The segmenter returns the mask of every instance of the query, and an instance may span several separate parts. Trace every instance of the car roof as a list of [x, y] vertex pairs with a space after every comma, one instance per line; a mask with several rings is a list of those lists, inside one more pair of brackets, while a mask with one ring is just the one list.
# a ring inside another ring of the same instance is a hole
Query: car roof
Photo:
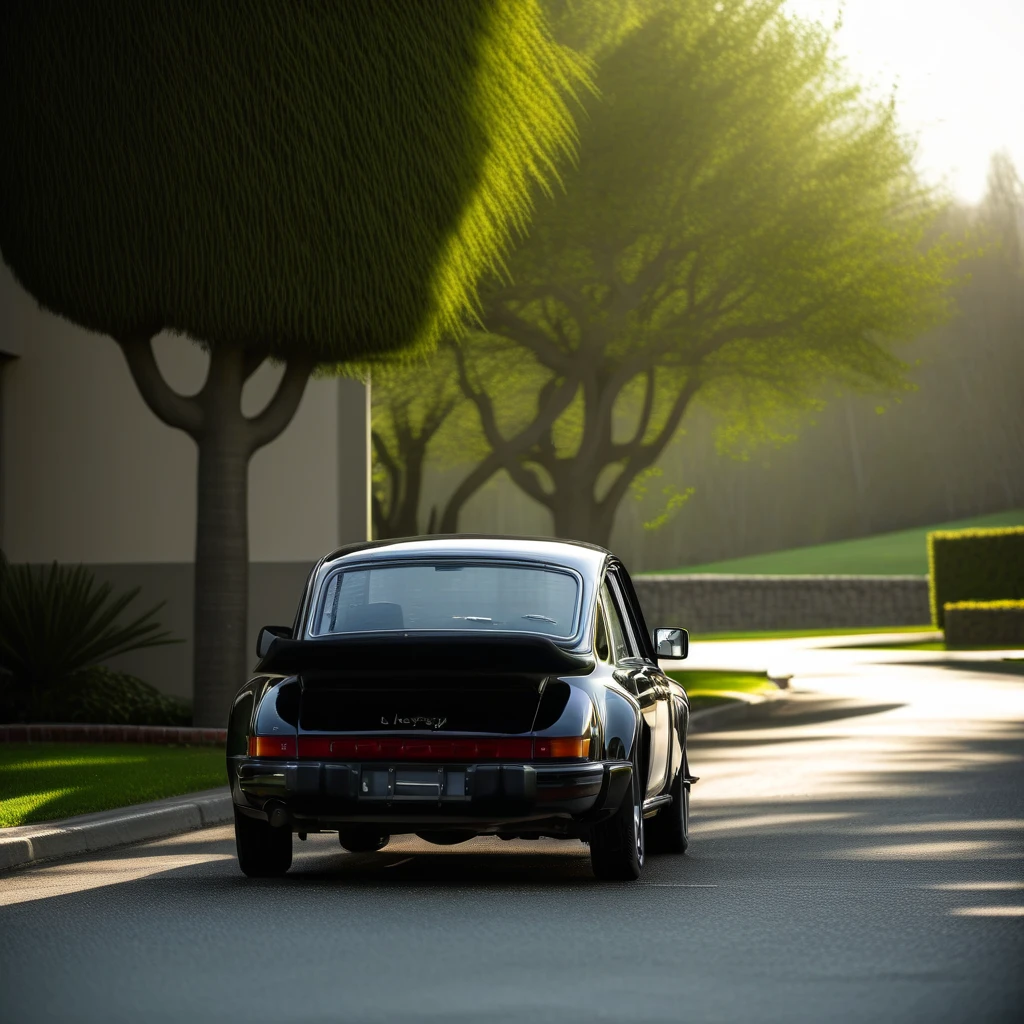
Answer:
[[607, 549], [591, 544], [547, 538], [514, 537], [491, 535], [439, 535], [424, 537], [404, 538], [355, 544], [340, 548], [325, 557], [320, 564], [334, 568], [346, 562], [384, 561], [424, 557], [458, 557], [527, 560], [571, 567], [585, 575], [598, 575], [611, 554]]

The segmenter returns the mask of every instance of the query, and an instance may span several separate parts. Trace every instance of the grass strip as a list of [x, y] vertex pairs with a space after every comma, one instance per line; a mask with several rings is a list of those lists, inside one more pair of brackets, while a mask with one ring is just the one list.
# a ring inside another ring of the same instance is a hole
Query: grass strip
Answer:
[[224, 754], [220, 748], [128, 744], [0, 743], [0, 827], [8, 827], [121, 807], [227, 784]]
[[668, 675], [681, 684], [686, 691], [693, 711], [704, 710], [711, 707], [748, 700], [753, 696], [764, 696], [777, 693], [777, 687], [770, 681], [765, 673], [707, 670], [684, 670], [669, 670]]
[[898, 627], [859, 627], [839, 629], [833, 628], [824, 628], [797, 630], [731, 632], [705, 633], [690, 634], [691, 641], [696, 642], [784, 639], [807, 637], [830, 636], [841, 637], [868, 634], [884, 634], [936, 632], [936, 627], [930, 624]]

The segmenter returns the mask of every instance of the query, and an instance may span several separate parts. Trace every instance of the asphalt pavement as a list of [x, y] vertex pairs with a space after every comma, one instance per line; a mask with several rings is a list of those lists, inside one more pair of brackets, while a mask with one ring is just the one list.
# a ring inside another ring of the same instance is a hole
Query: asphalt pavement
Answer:
[[[603, 884], [592, 879], [586, 847], [578, 842], [477, 840], [447, 849], [400, 837], [379, 854], [347, 855], [331, 834], [296, 843], [296, 863], [284, 881], [247, 880], [237, 871], [231, 829], [221, 827], [0, 876], [0, 1019], [21, 1022], [318, 1022], [695, 1021], [699, 1022], [1020, 1021], [1024, 1013], [1024, 664], [986, 655], [947, 662], [942, 655], [817, 650], [790, 645], [786, 659], [799, 667], [793, 700], [774, 703], [761, 723], [692, 738], [691, 767], [702, 779], [694, 789], [691, 853], [650, 858], [639, 883]], [[695, 664], [730, 663], [759, 656], [749, 644], [695, 650]]]

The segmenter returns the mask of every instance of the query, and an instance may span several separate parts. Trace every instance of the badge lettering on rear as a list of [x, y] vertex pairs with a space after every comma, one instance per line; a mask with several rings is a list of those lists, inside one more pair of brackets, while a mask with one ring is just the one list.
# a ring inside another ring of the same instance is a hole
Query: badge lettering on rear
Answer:
[[447, 721], [447, 717], [417, 716], [402, 717], [396, 714], [392, 719], [382, 715], [380, 721], [381, 725], [387, 726], [431, 729], [435, 731], [442, 729]]

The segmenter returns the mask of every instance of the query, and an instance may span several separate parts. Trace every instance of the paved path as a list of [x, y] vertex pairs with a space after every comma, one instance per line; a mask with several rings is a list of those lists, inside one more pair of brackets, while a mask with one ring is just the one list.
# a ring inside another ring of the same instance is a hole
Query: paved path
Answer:
[[815, 692], [775, 707], [767, 725], [694, 738], [692, 765], [703, 780], [695, 790], [692, 854], [650, 859], [640, 884], [600, 885], [592, 879], [581, 843], [476, 841], [447, 850], [400, 838], [381, 855], [347, 855], [331, 836], [309, 837], [284, 882], [252, 882], [237, 874], [229, 829], [216, 828], [130, 849], [0, 876], [0, 1018], [14, 1021], [358, 1022], [653, 1021], [739, 1022], [1010, 1021], [1024, 1019], [1024, 678], [1009, 671], [1022, 665], [984, 657], [947, 668], [937, 656], [793, 649]]

